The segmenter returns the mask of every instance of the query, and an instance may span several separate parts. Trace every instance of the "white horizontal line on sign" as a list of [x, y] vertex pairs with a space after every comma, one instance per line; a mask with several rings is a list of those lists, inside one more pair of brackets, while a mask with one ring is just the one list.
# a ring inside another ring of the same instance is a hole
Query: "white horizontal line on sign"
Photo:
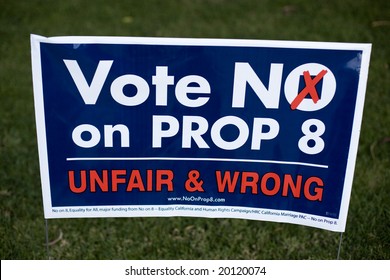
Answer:
[[209, 161], [232, 162], [237, 162], [260, 163], [269, 163], [273, 164], [294, 165], [299, 165], [312, 167], [323, 168], [327, 169], [328, 165], [315, 164], [311, 163], [301, 162], [281, 161], [271, 160], [266, 160], [244, 159], [216, 158], [186, 158], [164, 157], [77, 157], [73, 158], [67, 158], [67, 161], [144, 161], [149, 160], [172, 161]]

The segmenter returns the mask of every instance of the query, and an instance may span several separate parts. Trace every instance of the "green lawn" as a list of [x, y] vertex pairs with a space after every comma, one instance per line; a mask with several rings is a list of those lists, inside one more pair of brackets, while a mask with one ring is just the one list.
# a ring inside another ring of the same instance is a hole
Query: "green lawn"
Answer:
[[[71, 35], [153, 36], [171, 37], [228, 38], [372, 43], [373, 46], [360, 142], [346, 231], [343, 237], [341, 259], [390, 259], [390, 46], [390, 0], [301, 0], [297, 1], [277, 0], [154, 0], [86, 1], [0, 0], [0, 221], [1, 259], [46, 259], [45, 232], [38, 161], [33, 100], [30, 49], [30, 33], [46, 36]], [[54, 259], [334, 259], [337, 255], [339, 233], [295, 225], [232, 219], [174, 218], [117, 218], [113, 219], [65, 219], [49, 220], [50, 256]]]

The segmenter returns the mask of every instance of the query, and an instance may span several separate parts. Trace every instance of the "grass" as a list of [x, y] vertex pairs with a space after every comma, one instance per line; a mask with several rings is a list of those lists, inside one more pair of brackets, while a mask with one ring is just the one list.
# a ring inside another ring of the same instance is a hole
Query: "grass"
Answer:
[[[390, 32], [390, 2], [386, 0], [334, 0], [324, 1], [250, 0], [230, 1], [226, 0], [106, 1], [102, 0], [88, 1], [0, 0], [0, 216], [1, 259], [46, 259], [45, 234], [39, 173], [32, 90], [29, 37], [31, 33], [47, 36], [68, 35], [158, 36], [169, 37], [240, 38], [262, 39], [355, 42], [371, 42], [373, 46], [360, 143], [346, 231], [343, 238], [341, 259], [390, 259], [390, 102], [389, 38]], [[318, 229], [295, 225], [232, 219], [177, 218], [58, 219], [49, 221], [50, 256], [55, 259], [334, 259], [337, 255], [339, 234]]]

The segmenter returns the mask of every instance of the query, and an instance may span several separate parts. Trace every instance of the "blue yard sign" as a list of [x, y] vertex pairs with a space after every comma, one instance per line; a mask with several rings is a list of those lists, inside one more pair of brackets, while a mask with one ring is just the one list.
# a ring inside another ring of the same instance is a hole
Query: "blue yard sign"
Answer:
[[108, 37], [57, 37], [49, 38], [31, 35], [32, 61], [36, 119], [45, 218], [99, 217], [179, 216], [238, 218], [293, 223], [342, 232], [345, 228], [361, 124], [371, 45], [365, 44], [298, 42], [247, 40]]

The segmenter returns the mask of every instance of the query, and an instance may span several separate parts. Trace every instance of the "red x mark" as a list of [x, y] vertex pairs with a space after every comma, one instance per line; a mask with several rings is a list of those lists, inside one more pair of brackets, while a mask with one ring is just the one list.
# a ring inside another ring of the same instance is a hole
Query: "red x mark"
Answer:
[[294, 111], [300, 104], [306, 96], [309, 93], [312, 99], [315, 104], [318, 102], [319, 98], [318, 94], [316, 90], [315, 86], [324, 76], [327, 72], [327, 70], [322, 70], [312, 81], [309, 71], [304, 71], [303, 73], [306, 86], [297, 96], [292, 102], [290, 108]]

